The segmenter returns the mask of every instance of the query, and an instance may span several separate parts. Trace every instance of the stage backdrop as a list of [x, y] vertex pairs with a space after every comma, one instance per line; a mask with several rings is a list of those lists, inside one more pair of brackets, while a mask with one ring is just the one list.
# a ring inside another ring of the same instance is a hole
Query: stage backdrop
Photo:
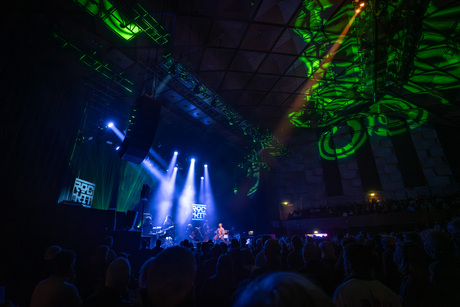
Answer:
[[117, 153], [112, 146], [105, 146], [107, 144], [88, 141], [76, 146], [73, 153], [62, 188], [58, 202], [71, 200], [73, 187], [76, 177], [95, 184], [95, 189], [92, 208], [105, 210], [109, 208], [116, 208], [117, 211], [125, 211], [133, 209], [138, 205], [143, 184], [147, 184], [152, 187], [156, 185], [155, 180], [145, 171], [143, 167], [120, 159]]

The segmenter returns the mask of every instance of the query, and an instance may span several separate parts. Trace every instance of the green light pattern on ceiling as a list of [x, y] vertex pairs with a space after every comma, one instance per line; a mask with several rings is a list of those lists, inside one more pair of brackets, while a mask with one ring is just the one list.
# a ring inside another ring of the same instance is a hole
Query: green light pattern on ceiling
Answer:
[[[407, 128], [414, 129], [428, 122], [429, 118], [429, 114], [426, 110], [419, 108], [415, 105], [401, 99], [395, 99], [390, 96], [386, 96], [377, 103], [373, 105], [369, 108], [369, 112], [365, 112], [358, 114], [364, 121], [356, 119], [347, 121], [345, 125], [349, 126], [352, 137], [349, 143], [341, 146], [332, 146], [332, 137], [338, 132], [338, 126], [333, 126], [330, 130], [321, 134], [318, 143], [320, 154], [324, 159], [329, 160], [341, 159], [355, 153], [363, 144], [368, 135], [373, 135], [383, 137], [396, 135], [407, 131]], [[344, 124], [338, 125], [343, 126]]]
[[131, 22], [126, 23], [120, 13], [117, 9], [112, 3], [107, 0], [74, 0], [86, 9], [89, 13], [103, 21], [110, 29], [124, 39], [129, 41], [135, 37], [141, 30], [137, 25]]
[[[449, 98], [444, 92], [459, 89], [460, 63], [460, 55], [458, 51], [459, 23], [460, 5], [447, 4], [440, 9], [440, 3], [420, 0], [409, 1], [403, 0], [390, 3], [386, 1], [369, 1], [364, 11], [357, 15], [346, 38], [340, 45], [332, 61], [321, 67], [328, 55], [328, 51], [338, 39], [341, 31], [353, 17], [354, 10], [353, 1], [338, 6], [329, 0], [308, 1], [304, 0], [304, 5], [297, 17], [294, 31], [308, 44], [299, 58], [305, 65], [312, 86], [304, 91], [304, 104], [302, 108], [289, 114], [289, 119], [294, 126], [306, 128], [320, 128], [326, 131], [319, 138], [318, 146], [323, 159], [341, 159], [355, 153], [362, 145], [367, 135], [385, 137], [415, 128], [428, 122], [431, 118], [425, 106], [420, 101], [429, 99], [431, 104], [444, 105], [449, 104]], [[348, 143], [333, 146], [333, 136], [337, 134], [338, 128], [349, 132], [351, 137]], [[389, 23], [385, 29], [380, 25]]]
[[88, 11], [92, 15], [98, 18], [102, 21], [115, 33], [127, 41], [131, 40], [140, 33], [143, 33], [150, 37], [154, 42], [161, 46], [167, 45], [170, 35], [158, 22], [155, 18], [154, 18], [137, 2], [118, 0], [74, 0]]

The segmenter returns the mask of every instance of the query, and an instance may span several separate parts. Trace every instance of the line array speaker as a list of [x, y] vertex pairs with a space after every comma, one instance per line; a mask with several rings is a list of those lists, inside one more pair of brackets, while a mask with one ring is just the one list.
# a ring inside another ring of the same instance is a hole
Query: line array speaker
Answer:
[[152, 145], [158, 125], [161, 109], [161, 103], [146, 95], [143, 95], [137, 99], [130, 115], [129, 126], [125, 138], [120, 147], [119, 154], [122, 159], [139, 165], [146, 157]]

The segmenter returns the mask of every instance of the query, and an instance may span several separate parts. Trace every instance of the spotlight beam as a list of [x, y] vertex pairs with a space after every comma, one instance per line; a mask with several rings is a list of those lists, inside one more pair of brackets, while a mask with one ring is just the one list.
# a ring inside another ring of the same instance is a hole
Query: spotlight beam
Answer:
[[164, 180], [165, 180], [165, 176], [163, 175], [161, 171], [154, 167], [149, 160], [145, 159], [146, 160], [143, 160], [141, 164], [146, 170], [150, 174], [154, 177], [161, 182]]
[[178, 155], [176, 151], [173, 155], [173, 156], [169, 164], [168, 168], [169, 174], [171, 174], [173, 169], [177, 172], [177, 168], [175, 168], [175, 166], [177, 161], [177, 157]]
[[120, 140], [121, 141], [123, 141], [125, 137], [125, 135], [118, 129], [117, 128], [113, 123], [110, 123], [108, 126], [115, 134]]
[[205, 164], [204, 171], [204, 180], [201, 181], [204, 183], [204, 197], [203, 202], [207, 207], [207, 213], [208, 221], [209, 221], [208, 225], [214, 225], [216, 221], [215, 215], [216, 209], [215, 201], [212, 189], [209, 173], [209, 167]]
[[157, 213], [155, 217], [155, 225], [160, 225], [166, 215], [171, 215], [173, 203], [177, 173], [177, 168], [175, 168], [171, 172], [170, 176], [161, 182], [157, 190], [153, 199], [153, 202], [149, 204], [150, 208], [150, 211], [154, 211], [152, 207], [155, 206]]
[[195, 201], [195, 185], [194, 181], [195, 171], [195, 159], [191, 159], [190, 165], [185, 184], [182, 192], [179, 198], [179, 205], [178, 209], [179, 209], [177, 216], [178, 216], [178, 225], [184, 225], [192, 213], [192, 206]]
[[166, 169], [167, 165], [163, 158], [154, 150], [151, 147], [149, 150], [149, 153], [155, 160], [156, 161], [165, 169]]

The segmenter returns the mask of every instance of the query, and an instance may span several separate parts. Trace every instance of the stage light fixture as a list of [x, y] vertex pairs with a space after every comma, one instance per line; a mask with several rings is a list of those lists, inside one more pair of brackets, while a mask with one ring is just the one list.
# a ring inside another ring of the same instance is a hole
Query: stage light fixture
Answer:
[[[366, 2], [364, 2], [355, 1], [357, 5], [355, 7], [355, 13], [358, 14], [363, 11], [366, 5]], [[359, 2], [359, 4], [357, 3]]]
[[178, 155], [178, 152], [176, 151], [175, 150], [174, 155]]
[[204, 167], [208, 167], [207, 163], [206, 165], [205, 163]]
[[201, 89], [199, 85], [196, 85], [193, 89], [193, 93], [197, 95], [201, 93]]
[[117, 152], [120, 148], [120, 146], [117, 146], [115, 149]]
[[114, 126], [113, 122], [109, 122], [107, 126], [110, 128], [112, 128]]
[[204, 180], [204, 177], [199, 178], [202, 180]]
[[176, 76], [176, 64], [174, 64], [170, 66], [168, 70], [168, 74], [170, 74], [174, 76], [175, 74]]

